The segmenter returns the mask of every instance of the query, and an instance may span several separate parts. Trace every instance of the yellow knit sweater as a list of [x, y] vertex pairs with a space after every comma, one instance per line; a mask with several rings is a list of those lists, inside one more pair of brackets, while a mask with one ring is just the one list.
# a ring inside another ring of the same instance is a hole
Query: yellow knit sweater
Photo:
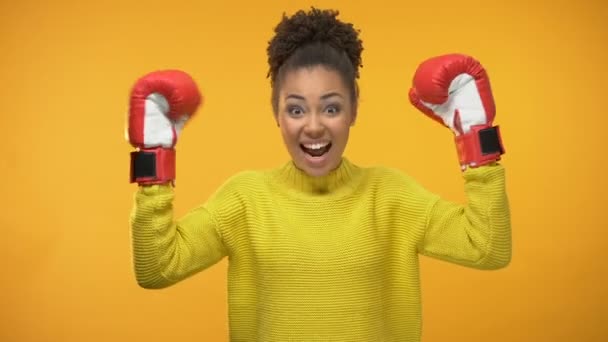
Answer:
[[468, 205], [451, 203], [424, 189], [414, 180], [398, 170], [382, 167], [362, 168], [344, 158], [339, 168], [325, 177], [313, 178], [298, 170], [291, 161], [273, 170], [242, 172], [231, 178], [202, 205], [179, 219], [174, 219], [172, 204], [175, 190], [167, 185], [142, 186], [138, 189], [131, 218], [135, 270], [138, 283], [145, 288], [161, 288], [169, 286], [211, 266], [227, 256], [229, 261], [228, 280], [230, 341], [400, 341], [419, 341], [421, 330], [421, 305], [418, 255], [422, 254], [466, 266], [482, 269], [496, 269], [508, 265], [511, 255], [510, 217], [505, 187], [504, 168], [498, 164], [466, 170], [463, 174]]

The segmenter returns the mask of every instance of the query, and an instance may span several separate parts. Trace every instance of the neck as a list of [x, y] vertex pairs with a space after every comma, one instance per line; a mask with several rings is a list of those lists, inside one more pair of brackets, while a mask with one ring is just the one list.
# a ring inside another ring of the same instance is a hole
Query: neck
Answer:
[[353, 191], [360, 177], [360, 168], [352, 164], [347, 158], [343, 158], [337, 168], [322, 176], [312, 176], [297, 167], [293, 161], [288, 162], [282, 167], [277, 170], [276, 175], [277, 181], [288, 188], [292, 191], [302, 195], [319, 195], [330, 196], [344, 194]]

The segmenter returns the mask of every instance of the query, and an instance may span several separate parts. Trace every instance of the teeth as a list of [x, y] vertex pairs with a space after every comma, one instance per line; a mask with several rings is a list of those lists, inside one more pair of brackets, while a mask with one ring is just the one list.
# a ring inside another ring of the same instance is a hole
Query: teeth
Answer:
[[330, 142], [326, 142], [324, 143], [320, 143], [308, 144], [304, 144], [305, 147], [309, 149], [320, 149], [326, 147], [329, 143]]

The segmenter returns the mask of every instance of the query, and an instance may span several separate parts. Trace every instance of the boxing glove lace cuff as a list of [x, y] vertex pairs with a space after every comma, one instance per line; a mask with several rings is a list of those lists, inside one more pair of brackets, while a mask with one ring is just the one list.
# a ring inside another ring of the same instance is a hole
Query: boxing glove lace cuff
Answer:
[[154, 148], [150, 149], [142, 149], [131, 152], [130, 183], [148, 184], [161, 184], [171, 182], [175, 179], [175, 161], [176, 153], [174, 149], [160, 148]]

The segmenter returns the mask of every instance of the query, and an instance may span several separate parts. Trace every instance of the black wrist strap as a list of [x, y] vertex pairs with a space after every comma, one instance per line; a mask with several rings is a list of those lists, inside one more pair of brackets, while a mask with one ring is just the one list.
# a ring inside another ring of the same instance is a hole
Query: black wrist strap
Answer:
[[132, 183], [136, 182], [140, 184], [159, 184], [169, 182], [175, 180], [175, 163], [176, 153], [174, 149], [170, 148], [160, 148], [141, 149], [137, 151], [131, 152], [131, 166], [130, 177]]
[[157, 174], [156, 167], [156, 153], [152, 152], [140, 151], [132, 151], [131, 154], [131, 179], [130, 179], [133, 184], [137, 179], [148, 178], [156, 178]]
[[500, 134], [498, 126], [486, 128], [479, 131], [479, 138], [481, 153], [483, 155], [495, 154], [496, 153], [503, 154], [504, 152], [501, 141]]

